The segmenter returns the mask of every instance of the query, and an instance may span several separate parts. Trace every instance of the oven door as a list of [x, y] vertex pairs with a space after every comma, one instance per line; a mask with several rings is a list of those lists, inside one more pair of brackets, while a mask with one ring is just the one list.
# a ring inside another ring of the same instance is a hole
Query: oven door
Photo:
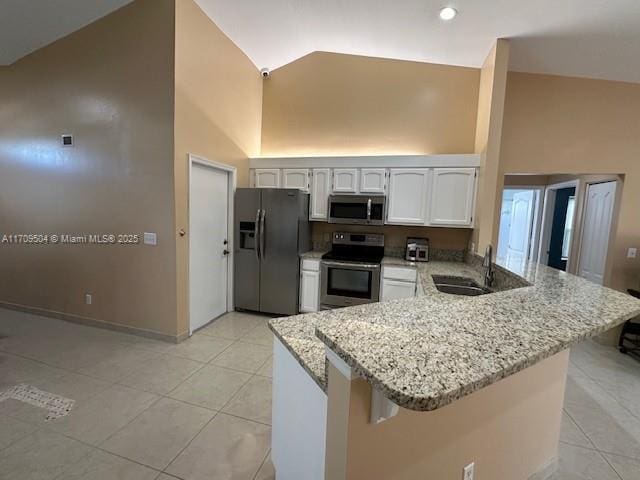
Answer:
[[321, 304], [322, 308], [341, 307], [378, 302], [380, 289], [380, 264], [365, 264], [352, 262], [322, 261], [321, 263]]
[[385, 196], [340, 195], [331, 195], [329, 202], [329, 223], [348, 224], [380, 225], [384, 225], [384, 212]]

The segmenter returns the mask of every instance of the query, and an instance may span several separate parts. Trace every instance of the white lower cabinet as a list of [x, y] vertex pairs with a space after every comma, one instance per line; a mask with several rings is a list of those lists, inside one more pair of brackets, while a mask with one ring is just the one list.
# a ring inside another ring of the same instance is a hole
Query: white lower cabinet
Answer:
[[389, 174], [389, 185], [387, 201], [387, 218], [386, 223], [393, 224], [406, 224], [425, 225], [427, 222], [427, 193], [428, 193], [430, 169], [390, 169]]
[[386, 301], [395, 299], [410, 298], [414, 297], [416, 293], [416, 284], [411, 282], [398, 281], [396, 280], [383, 279], [382, 290], [382, 301]]
[[301, 263], [300, 288], [300, 299], [299, 312], [315, 312], [319, 311], [320, 281], [320, 260], [312, 259], [303, 259]]
[[382, 274], [381, 297], [381, 301], [385, 301], [397, 299], [411, 298], [416, 296], [416, 286], [417, 270], [413, 267], [383, 267]]

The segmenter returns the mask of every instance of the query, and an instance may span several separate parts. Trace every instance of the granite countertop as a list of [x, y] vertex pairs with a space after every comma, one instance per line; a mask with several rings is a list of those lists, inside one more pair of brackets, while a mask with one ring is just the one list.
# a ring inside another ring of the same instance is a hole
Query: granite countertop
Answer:
[[[275, 319], [270, 322], [270, 328], [321, 388], [326, 391], [325, 352], [325, 344], [316, 336], [316, 326], [332, 321], [336, 313], [346, 310], [340, 309], [313, 313], [309, 313]], [[469, 266], [461, 262], [433, 262], [417, 264], [413, 262], [409, 262], [401, 258], [384, 256], [382, 265], [423, 267], [418, 269], [418, 282], [425, 285], [424, 292], [431, 294], [433, 302], [450, 302], [466, 298], [443, 294], [437, 291], [430, 276], [424, 272], [432, 271], [436, 274], [449, 274], [461, 276], [468, 276], [475, 273]], [[319, 259], [324, 252], [308, 252], [301, 255], [302, 259], [312, 258]], [[351, 312], [364, 306], [357, 306], [348, 308]], [[381, 305], [378, 303], [369, 305]]]
[[313, 259], [320, 260], [322, 256], [326, 253], [326, 250], [319, 250], [321, 251], [315, 250], [313, 250], [300, 254], [300, 258], [303, 259]]
[[509, 268], [517, 268], [521, 287], [476, 297], [465, 297], [443, 294], [435, 289], [430, 275], [436, 274], [481, 277], [481, 270], [477, 261], [470, 264], [458, 262], [429, 262], [416, 266], [424, 294], [420, 297], [351, 307], [272, 320], [269, 326], [320, 386], [326, 388], [324, 344], [328, 347], [388, 398], [403, 408], [421, 411], [434, 410], [570, 347], [575, 344], [640, 314], [640, 301], [626, 294], [603, 287], [583, 279], [539, 264], [523, 263]]
[[403, 258], [399, 257], [385, 256], [381, 262], [382, 266], [387, 266], [410, 267], [417, 267], [418, 263], [417, 262], [409, 261]]

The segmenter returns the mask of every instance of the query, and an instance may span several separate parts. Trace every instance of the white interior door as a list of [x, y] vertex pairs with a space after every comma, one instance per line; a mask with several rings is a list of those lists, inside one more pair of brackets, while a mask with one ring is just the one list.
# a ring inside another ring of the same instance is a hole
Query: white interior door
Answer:
[[578, 271], [580, 276], [599, 284], [603, 283], [612, 219], [616, 186], [616, 182], [606, 182], [597, 184], [591, 184], [587, 186], [585, 210], [583, 220], [582, 237], [580, 247], [580, 255]]
[[228, 225], [229, 173], [222, 170], [193, 162], [191, 172], [189, 207], [190, 239], [189, 287], [190, 297], [190, 332], [194, 331], [227, 311], [228, 285], [228, 256], [224, 251], [231, 250], [225, 242], [228, 238]]
[[507, 253], [507, 259], [527, 259], [530, 245], [534, 205], [534, 192], [530, 190], [525, 191], [514, 193], [512, 204]]

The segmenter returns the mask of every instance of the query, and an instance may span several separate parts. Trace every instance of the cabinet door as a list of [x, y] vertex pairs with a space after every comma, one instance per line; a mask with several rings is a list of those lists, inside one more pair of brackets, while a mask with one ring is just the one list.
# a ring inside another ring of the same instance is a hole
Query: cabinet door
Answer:
[[389, 190], [387, 198], [387, 223], [392, 224], [401, 224], [424, 225], [427, 221], [427, 206], [429, 179], [430, 169], [390, 169], [389, 174]]
[[282, 169], [282, 184], [283, 188], [296, 188], [305, 191], [309, 191], [309, 169]]
[[410, 298], [414, 297], [416, 292], [416, 284], [412, 282], [407, 282], [387, 279], [383, 279], [382, 284], [382, 301], [385, 301], [397, 299]]
[[360, 172], [360, 193], [375, 193], [384, 194], [386, 185], [386, 169], [379, 169], [363, 168]]
[[254, 184], [256, 188], [280, 188], [280, 169], [255, 169], [254, 174]]
[[300, 298], [300, 306], [299, 308], [300, 312], [315, 312], [319, 310], [319, 299], [320, 277], [320, 271], [314, 271], [302, 270], [301, 273]]
[[347, 169], [333, 169], [333, 192], [342, 193], [357, 193], [358, 189], [358, 169], [354, 168]]
[[311, 184], [310, 207], [310, 220], [328, 220], [328, 200], [330, 192], [331, 173], [330, 169], [314, 169], [312, 172]]
[[432, 191], [431, 195], [429, 224], [434, 225], [471, 226], [472, 222], [475, 190], [475, 176], [476, 170], [472, 168], [436, 168], [433, 172]]

